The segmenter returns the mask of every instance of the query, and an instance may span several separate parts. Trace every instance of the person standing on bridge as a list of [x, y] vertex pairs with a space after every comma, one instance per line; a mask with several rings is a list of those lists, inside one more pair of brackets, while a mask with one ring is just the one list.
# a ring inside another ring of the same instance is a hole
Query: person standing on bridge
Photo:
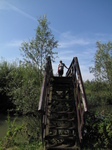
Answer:
[[58, 66], [58, 73], [59, 77], [63, 77], [62, 76], [64, 72], [64, 67], [68, 69], [68, 67], [61, 61], [63, 60], [60, 60], [60, 64]]

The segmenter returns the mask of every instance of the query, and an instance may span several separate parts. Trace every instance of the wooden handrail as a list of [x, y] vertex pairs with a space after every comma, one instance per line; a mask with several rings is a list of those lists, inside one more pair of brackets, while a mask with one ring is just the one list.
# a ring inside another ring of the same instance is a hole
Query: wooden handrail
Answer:
[[87, 112], [88, 108], [87, 110], [87, 103], [86, 96], [84, 88], [81, 74], [78, 61], [77, 57], [74, 57], [66, 74], [67, 77], [73, 77], [74, 91], [75, 101], [77, 116], [78, 130], [80, 142], [81, 142], [82, 138], [82, 133], [84, 121], [84, 113]]
[[42, 85], [40, 98], [39, 102], [38, 111], [41, 112], [41, 122], [42, 138], [42, 142], [44, 142], [46, 128], [47, 118], [47, 113], [48, 109], [47, 106], [49, 97], [50, 85], [50, 81], [53, 75], [52, 66], [50, 57], [48, 57], [45, 69], [43, 81]]
[[39, 103], [38, 111], [44, 111], [43, 108], [44, 110], [44, 106], [43, 105], [45, 101], [46, 97], [45, 98], [47, 88], [46, 87], [48, 82], [49, 84], [49, 81], [51, 77], [52, 75], [53, 77], [52, 66], [50, 57], [48, 57], [45, 69], [43, 80], [41, 91], [41, 93]]

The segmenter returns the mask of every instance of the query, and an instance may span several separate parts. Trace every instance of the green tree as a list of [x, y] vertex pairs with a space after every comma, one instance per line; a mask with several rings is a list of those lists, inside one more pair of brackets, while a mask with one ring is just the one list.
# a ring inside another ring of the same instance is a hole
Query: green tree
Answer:
[[104, 104], [107, 103], [111, 104], [112, 102], [112, 98], [111, 100], [112, 94], [112, 42], [107, 42], [109, 43], [102, 44], [99, 42], [95, 43], [97, 44], [97, 49], [94, 59], [94, 67], [92, 67], [90, 68], [90, 72], [94, 74], [96, 83], [99, 83], [95, 86], [97, 90], [98, 91], [99, 91], [97, 96], [99, 96], [99, 98]]
[[90, 72], [93, 73], [96, 79], [102, 81], [107, 81], [108, 83], [112, 83], [112, 42], [107, 42], [109, 43], [102, 44], [99, 42], [95, 43], [97, 44], [97, 49], [94, 59], [94, 67], [92, 67], [90, 68]]
[[54, 54], [56, 54], [56, 53], [52, 51], [54, 50], [52, 49], [57, 48], [58, 44], [58, 41], [56, 41], [53, 34], [52, 34], [50, 29], [48, 25], [49, 25], [49, 22], [48, 22], [45, 14], [42, 19], [41, 17], [38, 21], [39, 24], [36, 30], [36, 34], [35, 38], [34, 38], [28, 42], [23, 42], [21, 47], [20, 49], [23, 53], [24, 59], [25, 57], [26, 62], [28, 62], [32, 64], [34, 64], [42, 71], [44, 68], [46, 61], [46, 59], [49, 55], [54, 62]]

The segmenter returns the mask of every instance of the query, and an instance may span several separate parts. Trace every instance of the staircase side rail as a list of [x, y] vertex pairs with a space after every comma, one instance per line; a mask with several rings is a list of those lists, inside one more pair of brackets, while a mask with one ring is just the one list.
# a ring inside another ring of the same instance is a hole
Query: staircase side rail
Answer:
[[42, 138], [42, 142], [44, 142], [44, 140], [46, 129], [47, 112], [48, 94], [50, 89], [48, 88], [50, 88], [49, 83], [50, 85], [50, 80], [53, 75], [52, 66], [50, 57], [47, 58], [47, 63], [46, 63], [44, 75], [43, 79], [43, 83], [42, 84], [40, 98], [39, 103], [38, 110], [41, 114], [41, 126]]
[[48, 84], [51, 77], [52, 75], [53, 77], [52, 66], [50, 57], [48, 57], [47, 62], [45, 68], [45, 70], [43, 79], [43, 83], [42, 84], [40, 97], [39, 102], [38, 111], [43, 111], [44, 107], [44, 103], [46, 98], [45, 95], [46, 97], [46, 93], [47, 87], [46, 89], [47, 85], [47, 82]]
[[84, 107], [84, 109], [85, 113], [88, 109], [87, 108], [87, 103], [86, 96], [83, 84], [81, 73], [78, 61], [77, 57], [74, 57], [67, 72], [66, 75], [67, 76], [74, 76], [76, 74], [77, 79], [80, 87], [82, 98], [83, 103]]
[[73, 78], [74, 88], [75, 103], [76, 105], [77, 118], [78, 126], [78, 130], [80, 142], [81, 142], [82, 138], [82, 133], [84, 121], [83, 115], [84, 117], [84, 112], [88, 111], [87, 110], [87, 104], [85, 92], [82, 80], [82, 78], [80, 70], [78, 61], [77, 57], [74, 57], [66, 74], [66, 76], [71, 77]]

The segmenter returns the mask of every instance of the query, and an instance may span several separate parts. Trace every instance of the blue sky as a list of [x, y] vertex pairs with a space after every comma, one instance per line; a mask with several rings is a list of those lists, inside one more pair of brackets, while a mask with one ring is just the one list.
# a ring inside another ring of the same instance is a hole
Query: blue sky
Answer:
[[[87, 80], [87, 79], [91, 80], [95, 77], [89, 73], [89, 67], [94, 65], [93, 61], [95, 53], [97, 49], [96, 44], [97, 41], [101, 41], [101, 43], [107, 43], [108, 41], [112, 41], [112, 0], [0, 0], [0, 56], [6, 60], [12, 62], [16, 59], [22, 59], [19, 49], [23, 41], [28, 41], [34, 37], [35, 37], [35, 30], [38, 25], [37, 19], [41, 17], [45, 14], [47, 15], [47, 19], [50, 23], [49, 27], [50, 27], [53, 34], [58, 41], [59, 46], [56, 50], [59, 56], [53, 64], [53, 69], [55, 75], [56, 73], [58, 64], [60, 59], [69, 67], [73, 57], [78, 57], [79, 62], [83, 80]], [[66, 73], [66, 68], [65, 71]]]

